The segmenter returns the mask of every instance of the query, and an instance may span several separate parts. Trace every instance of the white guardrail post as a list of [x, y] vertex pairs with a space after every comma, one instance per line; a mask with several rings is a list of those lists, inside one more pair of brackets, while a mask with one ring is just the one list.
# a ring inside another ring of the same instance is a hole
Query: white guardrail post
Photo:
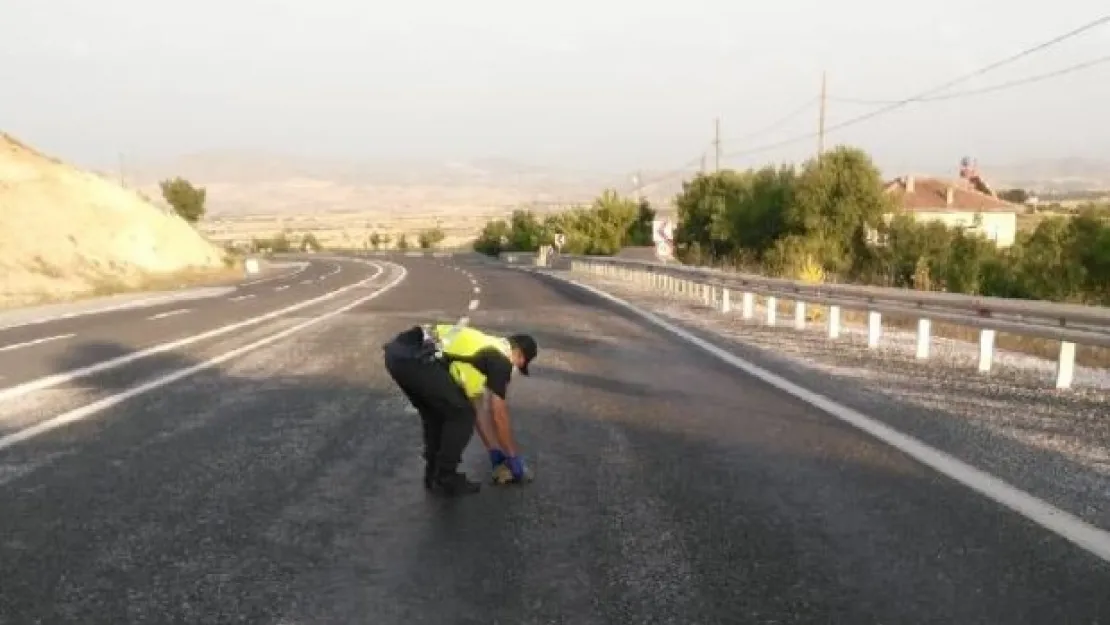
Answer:
[[777, 307], [779, 298], [794, 302], [794, 329], [804, 330], [808, 328], [807, 307], [811, 304], [827, 308], [826, 334], [831, 341], [840, 338], [842, 329], [841, 311], [845, 308], [867, 312], [867, 347], [874, 350], [881, 344], [883, 314], [917, 318], [915, 358], [923, 360], [930, 358], [932, 326], [934, 321], [979, 329], [978, 372], [988, 374], [993, 368], [997, 332], [1057, 340], [1060, 346], [1056, 364], [1055, 388], [1068, 390], [1073, 384], [1077, 343], [1110, 348], [1110, 308], [1091, 306], [851, 285], [813, 284], [686, 266], [609, 258], [564, 255], [572, 273], [583, 273], [623, 282], [670, 297], [701, 303], [721, 313], [732, 313], [732, 294], [740, 293], [740, 317], [746, 321], [754, 321], [757, 295], [765, 301], [765, 325], [777, 326]]

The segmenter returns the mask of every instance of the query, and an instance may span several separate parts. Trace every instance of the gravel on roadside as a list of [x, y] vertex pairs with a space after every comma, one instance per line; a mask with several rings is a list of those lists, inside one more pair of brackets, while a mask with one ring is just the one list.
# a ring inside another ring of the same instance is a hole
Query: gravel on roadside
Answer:
[[916, 337], [913, 332], [884, 328], [879, 347], [868, 349], [866, 327], [845, 320], [839, 339], [830, 340], [822, 323], [810, 323], [805, 330], [794, 329], [792, 316], [778, 321], [777, 326], [766, 326], [762, 303], [757, 299], [755, 318], [745, 322], [737, 310], [724, 314], [699, 301], [652, 291], [640, 285], [580, 273], [544, 272], [557, 274], [600, 289], [697, 332], [720, 339], [732, 352], [795, 382], [871, 416], [1106, 529], [1110, 529], [1110, 371], [1077, 366], [1073, 389], [1057, 390], [1053, 385], [1055, 363], [1032, 356], [996, 350], [993, 370], [988, 374], [977, 373], [978, 344], [933, 336], [928, 360], [915, 359]]

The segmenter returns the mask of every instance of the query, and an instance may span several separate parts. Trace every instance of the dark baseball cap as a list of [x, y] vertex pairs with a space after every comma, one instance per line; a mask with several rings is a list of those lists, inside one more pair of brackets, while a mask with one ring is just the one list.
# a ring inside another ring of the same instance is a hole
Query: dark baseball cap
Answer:
[[519, 349], [522, 353], [524, 357], [524, 363], [520, 368], [521, 373], [525, 375], [530, 375], [528, 369], [529, 364], [537, 355], [538, 351], [538, 347], [534, 338], [527, 334], [513, 334], [507, 338], [511, 345]]

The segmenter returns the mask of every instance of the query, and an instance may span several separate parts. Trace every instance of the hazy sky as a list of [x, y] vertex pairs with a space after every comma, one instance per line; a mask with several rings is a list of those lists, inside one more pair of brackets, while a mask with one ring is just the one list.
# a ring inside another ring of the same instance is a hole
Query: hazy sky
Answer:
[[[937, 0], [913, 4], [875, 0], [784, 0], [754, 3], [735, 0], [567, 0], [547, 3], [499, 0], [389, 2], [366, 0], [4, 0], [0, 27], [0, 127], [51, 153], [88, 166], [114, 166], [120, 151], [134, 162], [211, 149], [259, 148], [312, 156], [456, 159], [489, 157], [619, 171], [673, 168], [698, 157], [712, 139], [713, 117], [721, 116], [725, 155], [816, 131], [817, 107], [767, 133], [746, 137], [816, 98], [822, 70], [828, 70], [829, 124], [866, 112], [875, 106], [841, 103], [836, 98], [900, 99], [1058, 35], [1109, 12], [1106, 1]], [[993, 94], [914, 105], [828, 136], [828, 143], [850, 142], [870, 150], [884, 170], [951, 168], [967, 153], [986, 165], [1038, 157], [1110, 156], [1110, 63], [1068, 76]], [[963, 91], [1037, 74], [1110, 54], [1110, 25], [1106, 25], [955, 88]], [[807, 158], [815, 149], [815, 139], [724, 160], [731, 166]]]

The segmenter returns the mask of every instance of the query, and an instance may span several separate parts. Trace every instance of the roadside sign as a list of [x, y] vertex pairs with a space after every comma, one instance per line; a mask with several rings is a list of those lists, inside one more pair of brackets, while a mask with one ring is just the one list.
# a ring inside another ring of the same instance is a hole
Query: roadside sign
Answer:
[[653, 219], [652, 230], [653, 242], [656, 248], [656, 254], [659, 259], [664, 261], [673, 260], [674, 256], [673, 242], [674, 224], [670, 220], [664, 219]]

